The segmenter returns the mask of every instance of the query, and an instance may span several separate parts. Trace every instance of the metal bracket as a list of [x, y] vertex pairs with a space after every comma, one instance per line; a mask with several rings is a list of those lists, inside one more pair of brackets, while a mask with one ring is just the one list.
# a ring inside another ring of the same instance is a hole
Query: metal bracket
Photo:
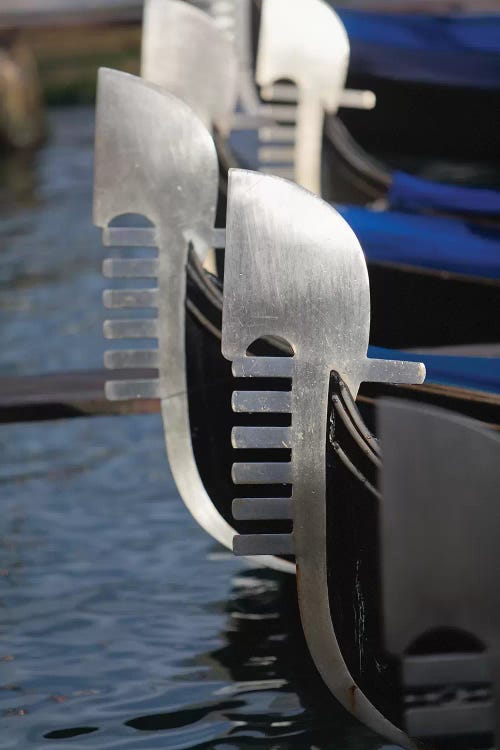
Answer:
[[[297, 579], [302, 621], [309, 649], [328, 686], [344, 706], [373, 729], [402, 745], [409, 746], [405, 735], [384, 718], [360, 691], [354, 709], [352, 705], [353, 680], [341, 655], [330, 615], [327, 578], [325, 457], [330, 373], [336, 370], [355, 397], [363, 380], [399, 383], [422, 383], [426, 374], [423, 364], [372, 360], [367, 358], [370, 318], [370, 301], [368, 275], [364, 255], [352, 230], [333, 207], [293, 183], [274, 177], [241, 170], [230, 170], [226, 243], [222, 345], [223, 356], [232, 361], [235, 377], [282, 379], [282, 390], [256, 389], [234, 392], [233, 405], [234, 411], [258, 414], [290, 414], [290, 427], [258, 426], [249, 430], [236, 427], [232, 437], [235, 448], [292, 450], [280, 463], [234, 463], [232, 480], [238, 485], [269, 485], [274, 490], [271, 503], [265, 499], [245, 500], [244, 506], [254, 502], [262, 519], [272, 518], [293, 519], [293, 533], [236, 536], [233, 548], [237, 554], [294, 554], [300, 574]], [[293, 357], [254, 357], [247, 354], [249, 347], [264, 336], [285, 340], [293, 352]], [[235, 504], [235, 513], [241, 515], [241, 501]]]
[[[500, 557], [497, 550], [500, 528], [500, 437], [476, 421], [436, 408], [386, 400], [378, 408], [378, 419], [384, 455], [382, 485], [384, 502], [381, 507], [381, 534], [385, 635], [388, 649], [402, 660], [403, 687], [410, 694], [419, 694], [418, 703], [406, 705], [405, 718], [408, 731], [423, 738], [456, 737], [493, 733], [500, 739], [500, 681], [498, 671], [500, 644]], [[460, 650], [450, 653], [448, 642], [442, 654], [435, 645], [433, 652], [408, 655], [416, 640], [444, 628], [466, 635], [465, 647], [458, 642]], [[481, 646], [471, 652], [466, 652], [469, 639]]]

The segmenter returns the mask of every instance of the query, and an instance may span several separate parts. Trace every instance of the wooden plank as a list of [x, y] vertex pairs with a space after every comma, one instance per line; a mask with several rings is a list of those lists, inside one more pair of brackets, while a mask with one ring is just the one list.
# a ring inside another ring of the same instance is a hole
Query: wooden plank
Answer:
[[[159, 413], [161, 404], [157, 399], [110, 402], [105, 398], [104, 387], [106, 380], [148, 379], [157, 377], [156, 370], [122, 370], [111, 373], [107, 370], [79, 371], [33, 376], [13, 376], [0, 378], [0, 423], [25, 422], [87, 416]], [[376, 398], [389, 395], [441, 405], [475, 417], [496, 426], [500, 420], [500, 396], [483, 392], [432, 384], [421, 386], [396, 386], [363, 384], [359, 399], [360, 403], [373, 403]]]
[[[105, 398], [104, 388], [105, 382], [110, 379], [110, 372], [106, 370], [71, 372], [34, 376], [0, 378], [0, 423], [24, 422], [85, 416], [155, 413], [159, 412], [160, 404], [158, 400], [138, 400], [123, 402], [110, 402]], [[124, 370], [113, 374], [113, 379], [151, 378], [156, 376], [156, 372], [149, 370], [142, 371], [138, 370], [128, 371]]]
[[65, 25], [83, 23], [115, 23], [141, 21], [143, 4], [141, 0], [46, 0], [42, 3], [38, 0], [2, 0], [0, 11], [0, 26], [12, 28], [27, 27], [31, 28], [43, 26]]

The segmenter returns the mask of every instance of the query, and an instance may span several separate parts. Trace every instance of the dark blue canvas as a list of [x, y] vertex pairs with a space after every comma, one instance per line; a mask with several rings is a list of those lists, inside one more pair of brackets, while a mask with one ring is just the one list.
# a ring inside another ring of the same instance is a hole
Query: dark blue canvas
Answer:
[[395, 359], [423, 362], [427, 369], [426, 383], [451, 386], [496, 394], [500, 394], [500, 358], [461, 357], [423, 354], [413, 354], [375, 347], [370, 347], [369, 356], [374, 358]]
[[360, 207], [339, 207], [340, 212], [355, 232], [369, 261], [389, 262], [492, 279], [500, 279], [500, 233], [497, 229], [454, 218], [422, 216], [394, 211], [375, 211]]
[[436, 16], [426, 14], [386, 13], [340, 9], [339, 13], [346, 27], [351, 43], [351, 71], [389, 79], [480, 88], [500, 89], [500, 14], [482, 15], [455, 14]]
[[390, 207], [397, 210], [410, 211], [437, 211], [447, 213], [455, 213], [473, 216], [483, 216], [498, 217], [500, 213], [500, 191], [488, 189], [472, 188], [434, 182], [401, 172], [396, 171], [393, 175], [393, 180], [388, 196]]

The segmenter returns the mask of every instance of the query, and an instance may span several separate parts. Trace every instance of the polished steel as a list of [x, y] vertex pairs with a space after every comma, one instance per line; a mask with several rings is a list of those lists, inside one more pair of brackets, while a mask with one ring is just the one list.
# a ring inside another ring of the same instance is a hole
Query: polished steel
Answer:
[[117, 350], [105, 352], [104, 359], [105, 368], [110, 370], [117, 369], [158, 369], [160, 360], [158, 349], [142, 349], [140, 350]]
[[156, 308], [159, 306], [158, 289], [135, 289], [133, 290], [106, 290], [103, 295], [103, 302], [105, 307], [109, 309], [150, 308]]
[[[409, 698], [417, 693], [420, 700], [405, 704], [405, 718], [407, 729], [423, 738], [470, 736], [483, 732], [495, 733], [497, 748], [500, 738], [500, 676], [498, 667], [500, 652], [500, 558], [498, 551], [500, 528], [499, 488], [500, 484], [500, 436], [479, 422], [435, 407], [386, 400], [378, 407], [378, 421], [384, 455], [382, 479], [383, 502], [380, 515], [385, 636], [387, 650], [401, 660], [403, 685]], [[468, 635], [461, 652], [448, 653], [449, 643], [444, 644], [443, 653], [436, 653], [436, 642], [431, 653], [425, 653], [421, 638], [444, 628]], [[407, 655], [419, 638], [421, 644], [418, 655]], [[482, 693], [470, 699], [471, 687], [482, 686]], [[426, 702], [420, 699], [426, 691], [430, 696]]]
[[292, 535], [288, 534], [272, 534], [268, 535], [262, 534], [237, 536], [234, 542], [234, 549], [236, 554], [243, 556], [269, 554], [271, 549], [273, 555], [279, 555], [292, 556], [294, 553], [294, 547]]
[[146, 0], [144, 7], [141, 74], [145, 79], [161, 86], [188, 104], [210, 130], [214, 126], [222, 133], [228, 135], [231, 129], [238, 93], [238, 64], [233, 43], [230, 37], [218, 28], [213, 19], [201, 10], [181, 0]]
[[[222, 133], [229, 134], [231, 128], [259, 129], [258, 163], [261, 171], [291, 179], [317, 193], [321, 193], [321, 158], [324, 112], [335, 113], [340, 106], [370, 109], [376, 104], [372, 92], [345, 90], [349, 55], [349, 43], [343, 24], [330, 6], [322, 0], [263, 0], [255, 80], [261, 86], [260, 94], [268, 103], [262, 104], [253, 74], [251, 42], [252, 37], [251, 4], [248, 0], [213, 0], [209, 7], [212, 18], [200, 9], [180, 0], [147, 0], [144, 13], [142, 67], [142, 77], [159, 84], [188, 103], [209, 128], [215, 125]], [[234, 112], [239, 95], [240, 111]]]
[[[252, 15], [251, 0], [210, 0], [210, 12], [215, 20], [218, 27], [227, 34], [236, 52], [238, 63], [239, 99], [240, 107], [245, 115], [258, 115], [261, 108], [261, 101], [254, 81], [252, 38]], [[242, 118], [241, 127], [245, 125], [246, 118]]]
[[291, 448], [291, 427], [266, 427], [240, 426], [233, 428], [231, 436], [231, 441], [234, 448], [249, 449], [262, 448], [275, 449]]
[[242, 485], [251, 484], [259, 485], [266, 484], [288, 484], [292, 482], [291, 464], [288, 462], [280, 463], [276, 462], [268, 463], [234, 463], [232, 470], [233, 483]]
[[[291, 407], [291, 428], [285, 448], [292, 451], [279, 463], [236, 463], [232, 472], [236, 484], [292, 484], [293, 534], [237, 536], [234, 547], [239, 554], [278, 554], [277, 549], [293, 550], [301, 576], [297, 577], [302, 621], [309, 649], [325, 681], [337, 698], [352, 712], [374, 730], [407, 747], [411, 745], [405, 735], [382, 716], [355, 685], [342, 656], [331, 619], [328, 594], [326, 536], [326, 492], [325, 459], [330, 373], [337, 371], [355, 399], [360, 383], [365, 380], [396, 383], [422, 383], [426, 374], [423, 364], [372, 360], [367, 357], [370, 322], [370, 295], [366, 261], [356, 236], [334, 208], [293, 183], [259, 173], [230, 170], [226, 242], [222, 347], [223, 355], [233, 362], [233, 373], [239, 377], [268, 377], [291, 378], [291, 393], [284, 380], [282, 390], [273, 392], [272, 398]], [[294, 357], [248, 357], [250, 345], [264, 337], [276, 337], [290, 344]], [[253, 401], [249, 390], [244, 393], [245, 402], [254, 408], [271, 403], [269, 394], [263, 395], [256, 384]], [[263, 429], [263, 446], [268, 440], [268, 421]], [[358, 691], [356, 701], [352, 701], [352, 689]], [[241, 392], [234, 403], [239, 409]], [[284, 519], [290, 517], [284, 505]]]
[[290, 413], [291, 409], [291, 392], [267, 391], [261, 391], [257, 392], [243, 391], [244, 392], [235, 391], [232, 400], [232, 407], [234, 412], [239, 413]]
[[254, 521], [269, 520], [293, 520], [292, 500], [289, 498], [238, 498], [233, 501], [232, 508], [233, 517], [238, 520]]
[[109, 279], [118, 278], [133, 278], [142, 279], [157, 278], [159, 271], [159, 264], [157, 260], [111, 258], [105, 260], [102, 267], [104, 277]]
[[[282, 148], [281, 153], [270, 145], [276, 143], [273, 133], [263, 127], [260, 133], [261, 142], [267, 145], [259, 152], [266, 171], [273, 172], [272, 166], [284, 167], [293, 165], [295, 182], [318, 194], [321, 192], [321, 159], [324, 113], [335, 114], [340, 107], [371, 109], [376, 104], [373, 92], [345, 90], [350, 52], [348, 36], [340, 19], [328, 3], [321, 0], [263, 0], [256, 70], [256, 81], [260, 85], [262, 98], [280, 105], [271, 104], [267, 112], [278, 121], [295, 124], [290, 134], [289, 148]], [[278, 144], [284, 144], [284, 131], [280, 130]]]
[[[157, 289], [107, 290], [103, 301], [109, 308], [146, 309], [155, 317], [105, 321], [104, 334], [109, 339], [157, 339], [157, 348], [119, 350], [105, 353], [105, 366], [113, 370], [124, 368], [150, 368], [158, 370], [158, 377], [147, 380], [116, 380], [107, 383], [106, 394], [112, 400], [160, 398], [168, 459], [180, 494], [193, 516], [204, 529], [226, 547], [231, 548], [235, 532], [217, 511], [200, 478], [193, 452], [188, 408], [185, 339], [186, 270], [189, 246], [203, 260], [211, 248], [224, 246], [225, 231], [213, 228], [218, 194], [218, 161], [213, 141], [204, 124], [185, 103], [158, 86], [125, 73], [104, 69], [99, 72], [96, 129], [94, 205], [94, 221], [103, 231], [104, 244], [121, 247], [123, 253], [136, 244], [143, 248], [157, 247], [157, 258], [110, 258], [103, 263], [104, 276], [114, 279], [157, 279]], [[114, 226], [126, 214], [140, 214], [151, 222], [152, 227]], [[285, 561], [268, 557], [258, 563], [292, 572], [295, 567]]]

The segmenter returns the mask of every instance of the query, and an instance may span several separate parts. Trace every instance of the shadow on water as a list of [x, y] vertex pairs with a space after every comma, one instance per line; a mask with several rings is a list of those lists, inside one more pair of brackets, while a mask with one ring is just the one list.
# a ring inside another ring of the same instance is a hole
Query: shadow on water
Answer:
[[2, 525], [0, 535], [0, 749], [38, 750], [53, 742], [62, 748], [204, 750], [242, 750], [255, 747], [276, 750], [330, 749], [375, 750], [382, 742], [358, 725], [330, 696], [310, 663], [297, 616], [293, 579], [251, 568], [214, 544], [194, 523], [179, 500], [165, 461], [160, 420], [155, 415], [5, 426], [0, 431], [0, 482], [2, 489]]
[[[229, 599], [225, 606], [226, 624], [222, 637], [226, 643], [219, 649], [194, 656], [193, 661], [227, 684], [215, 691], [210, 701], [137, 716], [124, 722], [125, 726], [140, 732], [163, 734], [164, 739], [153, 746], [170, 747], [165, 741], [167, 734], [173, 739], [177, 730], [203, 725], [211, 726], [221, 735], [185, 747], [208, 748], [237, 748], [241, 750], [254, 747], [284, 750], [292, 749], [345, 747], [353, 750], [379, 747], [380, 743], [352, 721], [326, 690], [309, 657], [300, 628], [293, 581], [278, 574], [262, 570], [243, 570], [233, 579]], [[47, 739], [66, 739], [99, 730], [89, 726], [50, 731], [43, 736]]]

